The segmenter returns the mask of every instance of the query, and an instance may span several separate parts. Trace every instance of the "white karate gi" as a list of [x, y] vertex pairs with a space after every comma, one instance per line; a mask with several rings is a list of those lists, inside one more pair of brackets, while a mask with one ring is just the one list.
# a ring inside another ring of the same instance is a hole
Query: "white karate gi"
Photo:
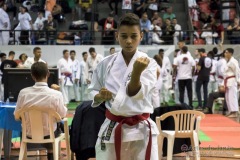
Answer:
[[218, 86], [223, 84], [224, 78], [224, 72], [226, 64], [227, 63], [225, 59], [223, 58], [221, 58], [221, 59], [217, 61], [217, 66], [216, 64], [217, 69], [216, 67], [216, 73]]
[[98, 63], [102, 61], [103, 57], [102, 55], [98, 54], [97, 54], [94, 60], [90, 55], [87, 60], [85, 69], [86, 77], [87, 79], [91, 81], [93, 72], [96, 68]]
[[[31, 68], [31, 67], [35, 62], [34, 57], [28, 57], [24, 64], [22, 65], [26, 68]], [[38, 62], [41, 62], [46, 63], [44, 60], [40, 59], [39, 60]]]
[[217, 79], [216, 75], [217, 61], [213, 59], [212, 60], [212, 67], [210, 73], [210, 77], [208, 85], [208, 93], [216, 92], [218, 89]]
[[170, 94], [169, 90], [171, 87], [171, 83], [170, 79], [172, 79], [170, 74], [171, 70], [171, 63], [168, 57], [164, 56], [163, 59], [162, 66], [162, 70], [161, 68], [162, 74], [160, 76], [162, 79], [162, 86], [160, 92], [161, 96], [161, 100], [160, 101], [164, 103], [164, 102], [168, 102], [170, 99]]
[[[100, 89], [103, 87], [107, 88], [113, 95], [113, 99], [109, 101], [105, 102], [106, 107], [111, 113], [115, 115], [119, 115], [128, 117], [145, 113], [153, 113], [153, 107], [151, 102], [152, 98], [152, 93], [154, 89], [157, 79], [156, 73], [157, 71], [157, 63], [150, 57], [150, 62], [146, 69], [142, 72], [140, 80], [141, 82], [141, 88], [137, 94], [131, 97], [126, 94], [126, 88], [131, 76], [133, 65], [136, 59], [140, 57], [148, 57], [148, 55], [144, 53], [137, 50], [130, 62], [128, 66], [126, 64], [122, 55], [121, 51], [113, 55], [107, 57], [101, 62], [99, 64], [93, 74], [92, 82], [89, 87], [90, 90], [93, 97], [98, 94]], [[149, 128], [145, 120], [134, 126], [129, 126], [124, 124], [122, 127], [122, 138], [121, 159], [127, 160], [134, 159], [143, 160], [145, 156], [147, 143], [148, 145]], [[106, 150], [101, 150], [101, 137], [106, 135], [106, 131], [111, 121], [107, 117], [102, 125], [98, 135], [99, 136], [98, 140], [96, 144], [96, 159], [103, 160], [116, 160], [114, 144], [114, 139], [115, 129], [118, 123], [117, 122], [115, 126], [112, 131], [109, 141], [105, 139], [103, 141], [106, 145]], [[152, 130], [152, 143], [151, 160], [158, 160], [158, 155], [157, 136], [159, 133], [155, 123], [149, 118]], [[96, 102], [93, 102], [92, 106], [95, 107], [100, 104]]]
[[238, 62], [233, 56], [226, 64], [224, 68], [224, 79], [231, 76], [236, 76], [233, 78], [229, 78], [226, 83], [225, 95], [226, 101], [228, 107], [228, 111], [230, 112], [234, 112], [239, 111], [238, 98], [237, 88], [238, 84], [240, 81], [240, 71]]
[[87, 75], [85, 71], [86, 69], [85, 70], [86, 66], [86, 62], [84, 60], [80, 62], [80, 74], [81, 86], [80, 93], [81, 91], [80, 101], [83, 101], [90, 100], [89, 97], [88, 91], [87, 89], [88, 85], [86, 81], [87, 77], [86, 79]]
[[73, 69], [72, 77], [73, 85], [71, 88], [71, 90], [72, 90], [74, 94], [72, 95], [75, 95], [71, 97], [77, 101], [80, 101], [80, 97], [79, 86], [79, 81], [77, 82], [75, 82], [75, 78], [76, 79], [80, 80], [80, 63], [76, 58], [73, 62], [72, 60], [73, 65], [72, 69]]
[[153, 107], [156, 108], [160, 107], [160, 91], [162, 87], [162, 80], [161, 73], [162, 75], [161, 70], [161, 68], [158, 64], [157, 67], [160, 72], [160, 76], [159, 76], [155, 85], [155, 88], [153, 92], [152, 101]]
[[[10, 30], [11, 28], [11, 26], [9, 16], [6, 12], [6, 11], [1, 8], [0, 9], [0, 30]], [[1, 31], [0, 34], [0, 45], [8, 45], [10, 36], [9, 33], [9, 31]], [[7, 23], [7, 26], [4, 25]]]
[[59, 79], [61, 80], [60, 85], [64, 100], [64, 103], [67, 104], [69, 103], [69, 91], [71, 87], [72, 85], [73, 87], [73, 81], [72, 77], [73, 69], [73, 63], [71, 59], [70, 58], [67, 60], [63, 58], [62, 58], [58, 61], [57, 66], [58, 70], [59, 68]]

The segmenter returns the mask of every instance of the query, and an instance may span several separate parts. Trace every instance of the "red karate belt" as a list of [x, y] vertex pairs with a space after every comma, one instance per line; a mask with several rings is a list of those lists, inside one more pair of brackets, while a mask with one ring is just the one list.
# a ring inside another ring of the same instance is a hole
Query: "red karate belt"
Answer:
[[151, 154], [152, 139], [151, 126], [149, 121], [147, 120], [150, 116], [150, 114], [148, 113], [144, 113], [141, 115], [136, 115], [131, 117], [117, 116], [113, 114], [108, 110], [106, 110], [106, 117], [111, 120], [119, 123], [116, 128], [115, 131], [115, 138], [114, 136], [115, 148], [116, 156], [117, 160], [120, 160], [121, 143], [122, 141], [122, 125], [124, 124], [128, 124], [126, 125], [132, 126], [137, 124], [141, 122], [142, 121], [146, 120], [148, 124], [150, 130], [149, 135], [149, 140], [146, 151], [145, 160], [150, 160]]
[[224, 80], [224, 87], [227, 88], [227, 81], [231, 78], [235, 78], [235, 76], [228, 76], [230, 77], [226, 77]]
[[219, 79], [224, 79], [223, 76], [218, 76]]

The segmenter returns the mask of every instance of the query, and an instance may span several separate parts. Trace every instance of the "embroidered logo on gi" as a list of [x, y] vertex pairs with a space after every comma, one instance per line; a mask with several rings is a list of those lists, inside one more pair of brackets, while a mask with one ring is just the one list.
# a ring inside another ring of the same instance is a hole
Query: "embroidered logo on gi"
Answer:
[[130, 81], [132, 72], [130, 72], [127, 77], [127, 79], [125, 83], [125, 87], [126, 86], [128, 81]]

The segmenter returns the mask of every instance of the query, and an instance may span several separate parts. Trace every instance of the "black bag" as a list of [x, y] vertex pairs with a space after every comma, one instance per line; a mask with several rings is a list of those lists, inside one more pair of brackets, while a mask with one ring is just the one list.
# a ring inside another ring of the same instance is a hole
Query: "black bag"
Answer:
[[88, 25], [86, 24], [82, 24], [76, 25], [72, 24], [69, 26], [69, 30], [84, 30], [84, 31], [88, 30]]

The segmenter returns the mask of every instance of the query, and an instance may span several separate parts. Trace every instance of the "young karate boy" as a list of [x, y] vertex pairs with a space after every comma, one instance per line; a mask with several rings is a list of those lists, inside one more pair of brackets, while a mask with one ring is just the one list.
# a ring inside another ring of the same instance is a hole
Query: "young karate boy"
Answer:
[[100, 62], [93, 73], [93, 78], [89, 88], [94, 98], [92, 106], [95, 107], [104, 102], [107, 108], [105, 121], [102, 125], [98, 135], [99, 137], [96, 144], [96, 160], [131, 160], [135, 159], [140, 160], [158, 160], [158, 155], [157, 136], [159, 133], [155, 123], [149, 118], [149, 114], [153, 112], [153, 107], [151, 101], [152, 94], [157, 80], [157, 63], [145, 53], [138, 50], [137, 47], [142, 39], [143, 38], [143, 34], [140, 29], [139, 18], [135, 14], [127, 13], [119, 20], [118, 28], [116, 34], [116, 39], [119, 43], [122, 49], [121, 51], [107, 57]]

